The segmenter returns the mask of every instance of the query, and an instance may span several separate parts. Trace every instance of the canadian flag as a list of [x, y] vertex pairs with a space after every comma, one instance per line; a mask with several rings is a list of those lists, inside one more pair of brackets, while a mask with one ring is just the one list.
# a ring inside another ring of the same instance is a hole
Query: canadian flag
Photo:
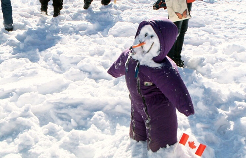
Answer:
[[185, 146], [189, 147], [190, 150], [194, 151], [196, 155], [201, 156], [203, 153], [206, 147], [206, 145], [202, 144], [201, 144], [197, 142], [191, 138], [190, 137], [188, 134], [183, 133], [183, 134], [179, 142], [179, 143], [184, 145]]

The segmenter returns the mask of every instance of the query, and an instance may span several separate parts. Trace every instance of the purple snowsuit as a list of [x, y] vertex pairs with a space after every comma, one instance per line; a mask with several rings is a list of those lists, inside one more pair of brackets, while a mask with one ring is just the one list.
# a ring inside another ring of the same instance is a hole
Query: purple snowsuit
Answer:
[[148, 145], [148, 148], [155, 152], [160, 148], [175, 144], [177, 141], [177, 128], [178, 126], [177, 121], [176, 108], [182, 113], [187, 116], [194, 114], [193, 105], [188, 91], [179, 74], [175, 64], [167, 55], [176, 39], [177, 33], [177, 27], [170, 21], [164, 18], [160, 18], [157, 20], [144, 21], [140, 23], [137, 31], [136, 36], [140, 33], [141, 28], [146, 25], [151, 25], [158, 37], [160, 42], [160, 54], [152, 59], [157, 63], [161, 63], [162, 67], [151, 67], [144, 65], [139, 65], [139, 62], [131, 57], [131, 50], [129, 49], [124, 51], [108, 70], [109, 74], [116, 78], [125, 75], [126, 83], [130, 93], [131, 105], [131, 113], [130, 136], [133, 139], [137, 141], [147, 141]]

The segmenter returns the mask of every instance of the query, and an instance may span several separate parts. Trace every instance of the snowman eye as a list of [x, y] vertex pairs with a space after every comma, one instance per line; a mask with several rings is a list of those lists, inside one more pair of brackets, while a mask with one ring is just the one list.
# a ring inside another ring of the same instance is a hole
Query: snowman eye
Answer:
[[149, 36], [148, 35], [148, 33], [145, 33], [145, 37]]
[[155, 36], [153, 35], [149, 36], [152, 38]]

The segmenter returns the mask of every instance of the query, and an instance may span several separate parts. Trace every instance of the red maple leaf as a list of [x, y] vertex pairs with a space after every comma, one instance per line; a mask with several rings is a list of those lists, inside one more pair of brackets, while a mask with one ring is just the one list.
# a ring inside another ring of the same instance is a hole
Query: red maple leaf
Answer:
[[197, 148], [196, 147], [194, 141], [190, 142], [190, 140], [188, 143], [190, 148], [193, 149]]

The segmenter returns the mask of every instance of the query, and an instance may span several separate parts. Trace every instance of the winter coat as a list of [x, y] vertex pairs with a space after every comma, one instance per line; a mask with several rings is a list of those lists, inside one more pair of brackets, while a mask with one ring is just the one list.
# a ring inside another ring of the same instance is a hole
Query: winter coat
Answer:
[[178, 70], [175, 64], [167, 55], [176, 39], [177, 33], [177, 28], [170, 20], [163, 18], [159, 18], [159, 19], [141, 22], [138, 28], [136, 35], [137, 36], [142, 28], [146, 25], [151, 25], [158, 37], [160, 42], [160, 52], [158, 56], [153, 57], [153, 61], [161, 65], [160, 67], [152, 67], [147, 65], [143, 65], [137, 60], [131, 57], [131, 50], [129, 49], [124, 51], [108, 70], [109, 74], [116, 78], [125, 75], [126, 83], [130, 93], [131, 105], [131, 114], [130, 137], [138, 141], [148, 141], [148, 146], [152, 151], [156, 151], [161, 147], [166, 147], [166, 145], [174, 145], [177, 141], [177, 123], [176, 108], [182, 113], [187, 116], [194, 114], [193, 105], [189, 93], [178, 72]]

